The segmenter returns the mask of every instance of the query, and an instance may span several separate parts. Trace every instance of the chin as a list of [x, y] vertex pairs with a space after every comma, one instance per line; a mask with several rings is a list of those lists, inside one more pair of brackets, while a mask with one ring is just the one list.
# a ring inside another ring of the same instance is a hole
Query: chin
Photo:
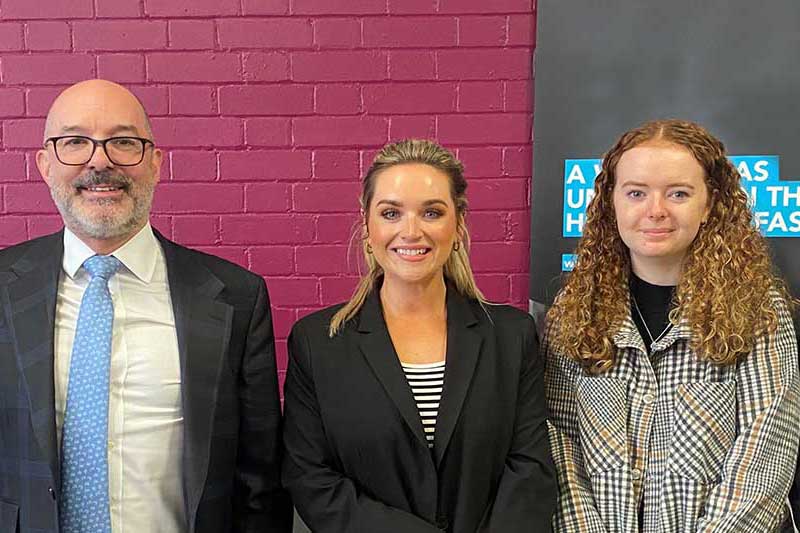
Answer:
[[107, 213], [100, 214], [96, 213], [88, 214], [85, 213], [78, 216], [64, 217], [71, 221], [70, 227], [75, 228], [85, 235], [95, 239], [109, 239], [124, 236], [132, 232], [140, 223], [131, 214]]
[[639, 251], [634, 254], [639, 256], [639, 257], [651, 259], [666, 258], [672, 257], [675, 254], [670, 251], [649, 251]]
[[653, 256], [670, 255], [675, 253], [675, 247], [673, 243], [661, 242], [663, 243], [647, 243], [639, 247], [635, 252], [644, 256]]
[[409, 284], [428, 284], [439, 275], [444, 275], [440, 272], [433, 272], [425, 271], [427, 272], [413, 273], [406, 273], [399, 275], [395, 275], [395, 278], [399, 281]]

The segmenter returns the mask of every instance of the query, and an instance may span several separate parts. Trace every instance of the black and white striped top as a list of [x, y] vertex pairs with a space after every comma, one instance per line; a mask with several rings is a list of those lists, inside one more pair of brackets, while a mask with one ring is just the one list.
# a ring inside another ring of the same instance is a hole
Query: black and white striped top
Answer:
[[418, 409], [429, 448], [433, 448], [435, 427], [444, 379], [445, 361], [420, 364], [401, 363], [403, 370], [411, 388]]

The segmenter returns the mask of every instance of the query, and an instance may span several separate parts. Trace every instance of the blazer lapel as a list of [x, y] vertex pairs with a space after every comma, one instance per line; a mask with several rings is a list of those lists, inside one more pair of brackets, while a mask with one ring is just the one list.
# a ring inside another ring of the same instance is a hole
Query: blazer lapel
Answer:
[[185, 494], [189, 523], [193, 522], [208, 472], [210, 446], [219, 380], [223, 359], [228, 350], [233, 317], [233, 307], [216, 298], [224, 289], [224, 283], [207, 269], [188, 256], [183, 248], [167, 240], [156, 232], [165, 254], [170, 292], [175, 318], [180, 360], [184, 432], [183, 468]]
[[358, 328], [359, 336], [358, 342], [361, 350], [368, 363], [395, 405], [406, 423], [421, 444], [427, 448], [427, 443], [419, 414], [410, 388], [404, 374], [390, 337], [383, 317], [377, 288], [375, 289], [365, 302], [360, 312]]
[[447, 298], [447, 349], [444, 384], [437, 417], [435, 431], [434, 455], [437, 468], [441, 462], [454, 431], [478, 361], [483, 339], [476, 327], [478, 321], [466, 299], [458, 293], [454, 286], [448, 283]]
[[54, 334], [56, 295], [63, 251], [63, 231], [42, 239], [35, 247], [12, 266], [11, 270], [16, 277], [7, 283], [7, 295], [3, 299], [4, 312], [9, 319], [9, 331], [24, 379], [30, 409], [32, 426], [40, 449], [49, 462], [56, 486], [60, 486], [60, 477], [55, 420], [54, 365]]

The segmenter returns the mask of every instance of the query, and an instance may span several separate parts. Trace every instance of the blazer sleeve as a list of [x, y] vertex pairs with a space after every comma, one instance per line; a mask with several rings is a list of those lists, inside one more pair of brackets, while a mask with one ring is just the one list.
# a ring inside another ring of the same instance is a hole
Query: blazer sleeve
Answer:
[[588, 474], [584, 463], [583, 452], [579, 435], [579, 417], [575, 389], [575, 381], [580, 370], [577, 363], [552, 350], [545, 336], [544, 348], [546, 368], [545, 373], [545, 383], [546, 395], [551, 416], [549, 431], [550, 440], [558, 481], [558, 499], [552, 523], [553, 530], [560, 533], [606, 533], [606, 528], [596, 506]]
[[291, 504], [288, 495], [280, 485], [281, 439], [281, 416], [273, 333], [268, 294], [263, 280], [259, 279], [256, 289], [256, 296], [247, 333], [238, 386], [239, 408], [239, 444], [236, 458], [233, 519], [234, 531], [244, 533], [291, 533], [293, 517]]
[[300, 516], [314, 533], [391, 533], [401, 531], [405, 533], [427, 533], [442, 532], [436, 526], [406, 511], [391, 507], [360, 492], [355, 483], [336, 468], [335, 461], [327, 441], [311, 370], [311, 358], [308, 341], [297, 324], [289, 337], [289, 361], [284, 391], [284, 403], [285, 417], [284, 440], [286, 453], [283, 463], [283, 482], [290, 492]]
[[750, 531], [773, 531], [777, 529], [784, 514], [789, 490], [795, 470], [800, 430], [800, 381], [798, 375], [797, 343], [789, 314], [783, 302], [777, 303], [780, 319], [778, 329], [774, 336], [766, 335], [757, 342], [753, 351], [739, 363], [736, 380], [737, 435], [723, 465], [721, 480], [711, 491], [706, 503], [704, 516], [699, 520], [698, 531], [716, 533]]
[[492, 509], [485, 523], [485, 532], [517, 532], [530, 531], [533, 524], [548, 524], [553, 513], [556, 501], [556, 482], [547, 429], [547, 410], [544, 394], [544, 367], [540, 356], [538, 338], [533, 320], [526, 320], [522, 345], [523, 353], [520, 371], [514, 431], [511, 447], [507, 454], [504, 469]]

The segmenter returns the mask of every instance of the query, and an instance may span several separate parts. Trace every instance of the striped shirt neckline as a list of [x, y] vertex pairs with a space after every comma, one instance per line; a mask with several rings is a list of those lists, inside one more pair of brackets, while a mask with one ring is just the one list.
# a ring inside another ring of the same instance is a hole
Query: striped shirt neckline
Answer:
[[415, 400], [429, 448], [433, 448], [436, 422], [443, 384], [445, 367], [445, 360], [429, 363], [401, 363], [405, 375]]

